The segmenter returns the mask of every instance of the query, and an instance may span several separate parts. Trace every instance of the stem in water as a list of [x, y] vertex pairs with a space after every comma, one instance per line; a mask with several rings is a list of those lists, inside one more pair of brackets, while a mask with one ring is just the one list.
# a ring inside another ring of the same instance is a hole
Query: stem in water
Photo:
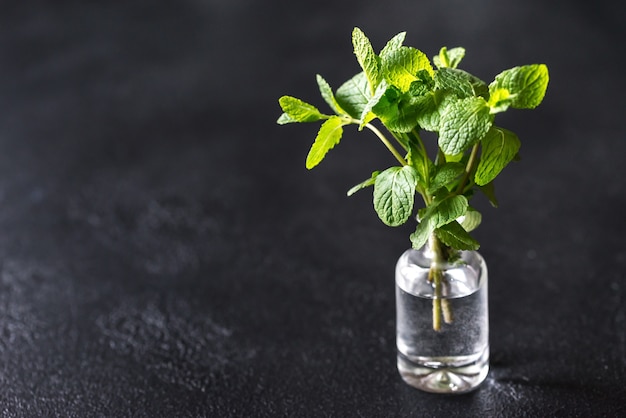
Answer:
[[428, 279], [433, 283], [434, 287], [433, 310], [432, 309], [433, 319], [433, 328], [436, 332], [441, 330], [441, 324], [442, 316], [444, 322], [448, 324], [453, 323], [453, 318], [451, 306], [449, 300], [443, 297], [443, 288], [448, 285], [445, 282], [444, 267], [446, 258], [443, 253], [443, 249], [439, 240], [433, 233], [428, 240], [433, 254]]

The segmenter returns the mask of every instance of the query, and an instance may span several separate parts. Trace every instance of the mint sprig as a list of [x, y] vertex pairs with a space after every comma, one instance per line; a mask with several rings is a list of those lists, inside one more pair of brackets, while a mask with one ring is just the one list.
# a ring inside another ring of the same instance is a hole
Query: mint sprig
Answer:
[[[323, 123], [306, 158], [306, 167], [310, 169], [318, 165], [340, 141], [346, 126], [355, 125], [359, 131], [366, 128], [375, 134], [392, 154], [397, 164], [375, 172], [369, 178], [350, 189], [348, 195], [373, 185], [373, 202], [376, 213], [387, 226], [404, 225], [415, 213], [415, 197], [420, 196], [424, 206], [417, 210], [418, 226], [410, 237], [413, 247], [419, 248], [429, 242], [439, 261], [456, 250], [476, 250], [480, 245], [469, 233], [481, 223], [482, 215], [469, 203], [476, 191], [481, 192], [497, 207], [493, 181], [508, 164], [516, 159], [521, 143], [514, 133], [495, 124], [495, 116], [510, 109], [534, 109], [544, 98], [549, 80], [548, 67], [543, 64], [524, 65], [501, 71], [489, 84], [458, 67], [465, 54], [465, 49], [442, 47], [431, 63], [426, 54], [415, 48], [403, 45], [407, 33], [401, 32], [388, 41], [378, 55], [362, 29], [354, 28], [352, 35], [353, 50], [360, 68], [358, 72], [335, 90], [318, 74], [316, 79], [321, 95], [332, 113], [326, 114], [307, 102], [291, 96], [283, 96], [278, 100], [283, 112], [277, 122], [281, 124], [319, 122]], [[421, 136], [424, 130], [438, 135], [436, 152], [430, 157]], [[431, 271], [434, 283], [441, 283], [441, 272]]]

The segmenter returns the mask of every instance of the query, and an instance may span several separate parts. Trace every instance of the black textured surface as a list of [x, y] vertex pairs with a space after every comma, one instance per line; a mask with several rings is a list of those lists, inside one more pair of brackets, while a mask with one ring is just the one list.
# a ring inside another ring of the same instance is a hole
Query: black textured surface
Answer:
[[[624, 32], [619, 1], [559, 4], [542, 1], [343, 2], [325, 1], [300, 5], [288, 1], [188, 0], [173, 2], [123, 1], [4, 2], [0, 7], [0, 414], [4, 417], [272, 417], [276, 416], [451, 417], [617, 417], [626, 415], [626, 268], [624, 83]], [[486, 79], [513, 65], [545, 61], [553, 77], [544, 104], [534, 112], [509, 112], [501, 123], [520, 134], [523, 159], [499, 180], [500, 210], [485, 206], [485, 222], [477, 232], [490, 272], [492, 368], [486, 383], [473, 394], [451, 397], [423, 394], [403, 384], [395, 371], [393, 265], [408, 244], [410, 228], [387, 229], [375, 218], [367, 192], [345, 199], [345, 190], [377, 169], [394, 163], [375, 139], [351, 133], [318, 169], [306, 173], [303, 160], [316, 127], [276, 127], [278, 96], [290, 93], [320, 104], [313, 75], [320, 72], [335, 87], [358, 70], [351, 53], [350, 31], [360, 25], [378, 47], [396, 32], [408, 30], [407, 42], [433, 55], [441, 45], [464, 45], [468, 51], [464, 67]]]

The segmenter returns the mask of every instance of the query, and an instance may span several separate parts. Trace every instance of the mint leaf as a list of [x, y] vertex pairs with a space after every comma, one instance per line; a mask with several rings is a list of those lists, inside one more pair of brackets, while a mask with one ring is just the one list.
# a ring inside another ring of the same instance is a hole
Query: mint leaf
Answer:
[[415, 103], [416, 110], [418, 114], [417, 119], [418, 125], [425, 130], [433, 132], [439, 132], [440, 128], [442, 115], [446, 114], [448, 106], [458, 100], [457, 96], [447, 91], [439, 90], [435, 90], [421, 97]]
[[412, 243], [412, 247], [417, 250], [423, 247], [428, 241], [430, 235], [434, 230], [431, 224], [427, 222], [420, 222], [417, 226], [415, 231], [409, 237]]
[[423, 221], [424, 220], [432, 223], [433, 229], [440, 227], [455, 220], [466, 212], [468, 207], [468, 202], [466, 197], [462, 195], [454, 195], [435, 203], [426, 209]]
[[492, 181], [483, 186], [479, 186], [479, 190], [486, 196], [493, 207], [497, 208], [499, 205], [498, 201], [496, 198], [495, 193], [495, 189], [494, 185]]
[[364, 110], [368, 103], [371, 96], [369, 85], [366, 75], [361, 71], [338, 88], [335, 95], [336, 100], [340, 107], [346, 111], [348, 115], [357, 120], [360, 120]]
[[282, 113], [276, 122], [277, 124], [282, 125], [290, 123], [295, 123], [299, 121], [297, 121], [291, 117], [286, 113]]
[[384, 59], [384, 55], [385, 56], [392, 51], [400, 48], [404, 41], [406, 36], [406, 32], [400, 32], [387, 42], [387, 43], [380, 53], [380, 57]]
[[452, 91], [458, 98], [464, 98], [474, 96], [487, 98], [489, 95], [489, 90], [487, 85], [480, 79], [460, 69], [448, 68], [443, 67], [436, 72], [434, 77], [437, 89]]
[[414, 101], [414, 105], [416, 109], [417, 116], [416, 119], [419, 126], [425, 130], [435, 132], [439, 130], [440, 119], [439, 106], [436, 101], [436, 92], [431, 92]]
[[453, 222], [467, 211], [468, 205], [467, 197], [459, 195], [446, 198], [426, 208], [414, 233], [410, 237], [414, 249], [418, 249], [425, 245], [431, 233], [437, 229], [442, 227], [448, 223]]
[[376, 117], [375, 112], [372, 112], [373, 109], [379, 102], [385, 94], [388, 87], [387, 83], [383, 80], [378, 86], [376, 90], [373, 95], [363, 109], [360, 119], [360, 124], [359, 129], [361, 130], [368, 123]]
[[320, 75], [316, 75], [316, 80], [322, 97], [334, 112], [339, 115], [347, 113], [339, 106], [336, 100], [331, 87], [327, 81]]
[[456, 220], [467, 232], [470, 232], [478, 227], [482, 221], [482, 217], [481, 213], [474, 209], [469, 207], [466, 213]]
[[435, 86], [434, 80], [428, 71], [423, 69], [418, 71], [417, 75], [417, 79], [412, 82], [409, 87], [408, 94], [414, 97], [420, 97], [432, 92]]
[[389, 121], [389, 128], [393, 131], [401, 133], [406, 133], [411, 131], [418, 125], [417, 120], [417, 108], [413, 105], [413, 101], [410, 99], [402, 99], [398, 104], [396, 117], [392, 120]]
[[438, 167], [433, 178], [432, 178], [430, 182], [430, 186], [428, 191], [432, 194], [442, 187], [443, 187], [453, 182], [461, 176], [465, 172], [465, 168], [463, 164], [456, 162], [448, 162], [443, 165]]
[[402, 46], [396, 49], [390, 50], [382, 59], [383, 74], [386, 80], [391, 84], [397, 87], [404, 92], [408, 91], [412, 82], [419, 79], [418, 74], [421, 70], [425, 70], [432, 77], [434, 72], [427, 56], [422, 52], [414, 48]]
[[408, 219], [413, 211], [414, 199], [418, 179], [418, 175], [414, 168], [410, 166], [392, 167], [380, 173], [375, 179], [373, 200], [374, 204], [374, 208], [381, 220], [388, 226], [398, 226], [404, 224]]
[[461, 153], [457, 154], [449, 155], [445, 155], [445, 158], [447, 162], [461, 162], [465, 159], [466, 155], [467, 154]]
[[457, 221], [453, 221], [436, 229], [435, 232], [438, 238], [446, 245], [458, 250], [478, 250], [480, 246], [478, 242], [472, 238], [469, 234]]
[[377, 104], [373, 107], [373, 111], [390, 131], [400, 133], [407, 133], [417, 126], [417, 109], [413, 104], [411, 97], [401, 93], [396, 87], [391, 86], [380, 99]]
[[402, 98], [403, 94], [397, 87], [388, 85], [385, 80], [384, 83], [387, 87], [383, 95], [379, 100], [373, 107], [372, 109], [377, 116], [380, 117], [384, 124], [385, 119], [390, 119], [396, 113], [396, 109], [395, 109]]
[[415, 168], [419, 176], [418, 179], [418, 184], [424, 189], [427, 187], [426, 180], [430, 179], [430, 175], [432, 163], [424, 151], [413, 138], [410, 138], [408, 145], [409, 149], [407, 159], [410, 165]]
[[343, 125], [345, 124], [345, 120], [338, 116], [332, 116], [323, 123], [311, 148], [307, 156], [306, 163], [306, 168], [311, 169], [318, 165], [323, 159], [329, 150], [339, 143], [343, 133]]
[[440, 51], [438, 56], [433, 57], [433, 61], [438, 68], [456, 68], [464, 56], [465, 54], [465, 48], [459, 47], [453, 48], [449, 50], [445, 47], [441, 47]]
[[436, 88], [444, 90], [449, 90], [456, 94], [460, 98], [464, 98], [474, 96], [472, 86], [469, 81], [460, 70], [451, 69], [451, 68], [444, 67], [435, 72], [434, 80], [435, 78]]
[[[378, 116], [387, 128], [393, 132], [400, 133], [408, 133], [418, 126], [420, 118], [436, 112], [432, 90], [434, 83], [427, 71], [421, 69], [417, 75], [417, 79], [412, 82], [407, 92], [403, 92], [397, 87], [392, 85], [387, 88], [384, 95], [373, 108], [374, 113]], [[381, 85], [387, 85], [387, 81], [382, 81]]]
[[449, 65], [448, 66], [452, 68], [456, 68], [464, 57], [466, 52], [464, 48], [462, 47], [456, 47], [446, 51], [448, 52], [447, 53]]
[[448, 105], [441, 116], [439, 136], [439, 146], [446, 155], [454, 155], [462, 152], [475, 143], [482, 139], [492, 125], [493, 117], [490, 113], [490, 109], [485, 100], [479, 97], [468, 97], [454, 102]]
[[513, 108], [528, 109], [532, 109], [538, 106], [544, 98], [549, 80], [549, 73], [546, 65], [542, 64], [535, 64], [516, 67], [504, 71], [495, 77], [495, 80], [490, 84], [489, 89], [492, 94], [499, 89], [504, 89], [508, 90], [511, 96], [511, 105]]
[[502, 88], [494, 88], [490, 93], [488, 104], [490, 106], [492, 114], [498, 113], [506, 111], [513, 101], [514, 96], [511, 95], [508, 89]]
[[475, 174], [475, 181], [477, 185], [483, 186], [492, 181], [501, 171], [504, 167], [516, 157], [520, 147], [520, 142], [517, 136], [512, 132], [502, 128], [496, 127], [492, 127], [481, 141], [482, 148], [480, 161]]
[[380, 171], [374, 171], [371, 176], [371, 177], [364, 181], [354, 186], [347, 192], [347, 196], [351, 196], [357, 192], [358, 191], [370, 186], [373, 186], [375, 182], [376, 178], [380, 173]]
[[352, 41], [356, 57], [367, 78], [370, 88], [370, 93], [373, 94], [377, 87], [381, 79], [380, 72], [380, 60], [374, 51], [369, 40], [363, 32], [357, 27], [355, 27], [352, 34]]
[[315, 122], [328, 117], [323, 115], [316, 107], [292, 96], [282, 96], [279, 100], [280, 106], [287, 116], [279, 118], [278, 123], [303, 122]]

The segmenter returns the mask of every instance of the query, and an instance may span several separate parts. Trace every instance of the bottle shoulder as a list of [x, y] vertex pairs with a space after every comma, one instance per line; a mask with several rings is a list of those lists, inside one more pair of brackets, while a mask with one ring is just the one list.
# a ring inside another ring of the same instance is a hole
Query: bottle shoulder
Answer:
[[[453, 258], [438, 266], [444, 274], [444, 297], [453, 298], [467, 296], [487, 284], [487, 268], [484, 258], [476, 251], [459, 251]], [[434, 294], [434, 286], [429, 277], [429, 272], [433, 264], [432, 252], [426, 247], [418, 250], [409, 249], [400, 256], [396, 265], [396, 282], [399, 287], [406, 292], [417, 296], [430, 297]]]

